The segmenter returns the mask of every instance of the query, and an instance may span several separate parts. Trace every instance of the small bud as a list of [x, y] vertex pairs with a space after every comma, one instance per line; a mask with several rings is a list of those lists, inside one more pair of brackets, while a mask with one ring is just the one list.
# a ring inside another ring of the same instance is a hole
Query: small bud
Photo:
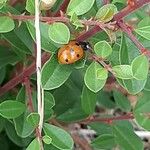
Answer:
[[48, 10], [52, 8], [56, 1], [57, 0], [41, 0], [40, 6], [40, 10]]

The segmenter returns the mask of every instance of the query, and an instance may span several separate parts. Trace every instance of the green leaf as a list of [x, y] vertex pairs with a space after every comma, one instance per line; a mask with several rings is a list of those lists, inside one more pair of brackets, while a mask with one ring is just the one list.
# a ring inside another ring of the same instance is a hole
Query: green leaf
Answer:
[[71, 0], [67, 8], [67, 14], [70, 16], [72, 16], [73, 13], [76, 13], [76, 15], [82, 15], [89, 11], [92, 7], [94, 4], [95, 0], [81, 0], [83, 1], [79, 0]]
[[117, 78], [124, 79], [132, 79], [133, 77], [132, 69], [130, 65], [118, 65], [113, 67], [112, 68], [112, 69], [115, 74], [114, 74]]
[[0, 105], [0, 115], [4, 117], [4, 118], [11, 119], [15, 118], [19, 116], [24, 112], [26, 107], [25, 106], [23, 103], [16, 101], [10, 100], [9, 100], [2, 102]]
[[126, 98], [122, 93], [117, 91], [113, 91], [114, 98], [116, 103], [118, 107], [122, 109], [123, 111], [127, 111], [127, 112], [131, 110], [131, 105], [128, 99], [127, 100], [127, 96]]
[[[57, 45], [52, 41], [51, 41], [48, 34], [49, 26], [48, 24], [40, 22], [41, 39], [41, 45], [42, 49], [49, 52], [54, 52], [52, 53], [56, 52], [56, 49], [57, 51], [59, 46]], [[34, 22], [32, 21], [26, 21], [27, 27], [31, 36], [34, 41], [35, 41], [35, 31]]]
[[70, 20], [73, 25], [76, 26], [76, 30], [78, 27], [84, 27], [84, 26], [80, 21], [78, 18], [79, 17], [75, 14], [77, 13], [73, 13], [71, 16]]
[[6, 74], [6, 69], [7, 68], [4, 67], [0, 68], [0, 85], [2, 83], [5, 78]]
[[0, 28], [0, 33], [4, 33], [9, 32], [15, 28], [15, 26], [14, 22], [10, 17], [4, 16], [0, 16], [0, 23], [1, 21]]
[[48, 30], [50, 39], [56, 43], [61, 44], [67, 44], [69, 42], [70, 38], [70, 33], [69, 28], [63, 23], [58, 22], [51, 24], [49, 27], [49, 32]]
[[45, 63], [42, 69], [42, 78], [41, 76], [42, 87], [46, 90], [50, 90], [60, 87], [69, 77], [72, 71], [71, 66], [67, 65], [63, 65], [59, 64], [55, 57], [57, 56], [54, 55], [50, 60]]
[[110, 134], [104, 134], [100, 136], [93, 140], [91, 144], [92, 146], [93, 147], [99, 149], [110, 149], [111, 148], [112, 149], [116, 144], [114, 138], [114, 136]]
[[47, 135], [44, 135], [46, 136], [42, 136], [44, 137], [42, 138], [44, 143], [47, 144], [51, 144], [52, 140], [52, 138]]
[[112, 3], [119, 3], [126, 4], [126, 0], [113, 0]]
[[103, 22], [107, 22], [113, 19], [113, 17], [117, 12], [117, 7], [113, 4], [109, 4], [105, 5], [99, 9], [96, 15], [96, 19]]
[[[121, 45], [119, 53], [120, 53], [120, 62], [121, 66], [123, 64], [131, 64], [134, 59], [140, 55], [139, 52], [139, 51], [135, 45], [134, 45], [132, 41], [123, 34], [122, 33]], [[146, 83], [146, 79], [144, 80], [138, 80], [134, 78], [125, 80], [117, 79], [117, 80], [121, 86], [123, 86], [128, 92], [132, 94], [136, 94], [140, 92], [144, 87]]]
[[16, 52], [20, 51], [18, 52], [25, 54], [29, 54], [31, 55], [32, 50], [33, 52], [33, 41], [25, 24], [26, 23], [22, 23], [19, 27], [14, 29], [13, 31], [3, 34], [2, 33], [2, 37], [6, 40], [13, 46], [16, 51], [15, 52], [19, 55], [17, 56], [21, 56]]
[[133, 76], [138, 80], [142, 80], [147, 79], [149, 67], [149, 62], [146, 56], [145, 55], [141, 55], [137, 57], [133, 60], [133, 61], [131, 65], [132, 67]]
[[104, 58], [108, 57], [112, 52], [112, 49], [110, 45], [108, 45], [110, 44], [105, 41], [101, 41], [97, 43], [94, 45], [94, 50], [97, 56]]
[[114, 109], [116, 105], [114, 101], [112, 101], [112, 93], [107, 91], [107, 92], [103, 90], [102, 90], [98, 92], [97, 95], [97, 101], [100, 106], [104, 108], [113, 109]]
[[126, 150], [143, 150], [143, 144], [141, 140], [135, 133], [133, 133], [135, 132], [125, 127], [117, 125], [115, 125], [112, 127], [115, 138], [116, 143], [119, 144], [120, 147]]
[[73, 141], [71, 137], [67, 132], [62, 129], [52, 125], [45, 123], [44, 126], [44, 133], [47, 135], [52, 138], [52, 145], [53, 145], [58, 148], [60, 149], [64, 149], [68, 150], [69, 149], [73, 149]]
[[26, 112], [20, 116], [19, 117], [14, 119], [14, 121], [15, 129], [17, 133], [20, 137], [25, 138], [31, 135], [35, 129], [35, 127], [34, 127], [30, 124], [29, 123], [27, 120], [27, 117], [29, 113], [27, 112]]
[[53, 96], [50, 92], [44, 91], [44, 99], [45, 101], [44, 106], [45, 104], [44, 108], [47, 109], [51, 109], [55, 104], [55, 100]]
[[26, 150], [40, 150], [40, 148], [41, 150], [40, 145], [37, 139], [34, 139], [27, 148]]
[[8, 121], [5, 123], [5, 130], [7, 135], [11, 141], [20, 147], [24, 147], [28, 146], [31, 140], [31, 138], [30, 137], [26, 138], [21, 138], [21, 137], [17, 135], [14, 125]]
[[26, 10], [32, 14], [36, 13], [35, 12], [35, 1], [33, 0], [27, 0], [26, 3]]
[[149, 130], [150, 132], [150, 117], [149, 119], [150, 109], [149, 111], [150, 102], [149, 98], [150, 96], [150, 92], [148, 91], [143, 91], [142, 95], [139, 97], [138, 96], [138, 100], [135, 106], [133, 111], [134, 113], [135, 118], [139, 125], [147, 130]]
[[150, 18], [148, 17], [145, 18], [139, 22], [137, 29], [135, 29], [135, 32], [142, 36], [143, 37], [148, 40], [150, 40]]
[[49, 119], [52, 115], [53, 113], [52, 108], [53, 108], [55, 104], [55, 100], [53, 96], [50, 92], [44, 91], [44, 118], [45, 120]]
[[38, 126], [40, 119], [40, 117], [38, 113], [32, 113], [28, 115], [27, 118], [28, 123], [35, 128]]
[[1, 0], [0, 3], [0, 9], [3, 8], [7, 1], [8, 0]]
[[105, 69], [101, 67], [101, 65], [96, 62], [92, 62], [94, 63], [91, 63], [89, 67], [87, 69], [84, 77], [84, 81], [87, 87], [92, 91], [96, 93], [103, 88], [104, 84], [105, 85], [108, 74], [108, 72], [107, 71], [103, 71], [101, 70], [105, 70]]
[[90, 90], [85, 86], [84, 85], [81, 98], [81, 102], [82, 108], [86, 114], [93, 114], [95, 112], [96, 100], [96, 94]]

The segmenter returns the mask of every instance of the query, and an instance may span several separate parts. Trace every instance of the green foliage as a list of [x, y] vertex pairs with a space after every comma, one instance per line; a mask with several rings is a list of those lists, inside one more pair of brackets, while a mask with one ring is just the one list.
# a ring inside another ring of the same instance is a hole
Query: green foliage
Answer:
[[67, 44], [69, 42], [70, 36], [70, 32], [67, 26], [63, 23], [53, 23], [53, 24], [49, 26], [49, 35], [50, 39], [56, 43], [61, 44]]
[[1, 24], [0, 25], [0, 33], [4, 33], [9, 32], [15, 28], [15, 26], [14, 21], [10, 18], [5, 16], [1, 16], [0, 19]]
[[128, 149], [133, 150], [141, 150], [143, 149], [143, 145], [140, 138], [131, 130], [125, 127], [120, 126], [118, 125], [114, 125], [112, 129], [113, 129], [113, 135], [114, 133], [116, 143], [120, 145], [119, 146], [124, 148], [125, 149], [130, 150]]
[[40, 117], [38, 113], [32, 113], [27, 116], [27, 120], [31, 126], [36, 127], [37, 127], [39, 123]]
[[115, 91], [113, 92], [114, 98], [118, 107], [124, 111], [130, 111], [131, 109], [131, 105], [128, 99], [121, 93], [117, 91]]
[[112, 52], [112, 49], [110, 45], [108, 45], [110, 44], [105, 41], [101, 41], [97, 43], [94, 45], [94, 50], [97, 56], [104, 58], [108, 57]]
[[135, 29], [136, 34], [137, 33], [148, 40], [150, 40], [150, 18], [148, 17], [146, 18], [145, 18], [139, 22], [137, 29]]
[[40, 150], [40, 145], [38, 141], [38, 139], [34, 139], [27, 148], [26, 150], [36, 150], [34, 149], [39, 150]]
[[3, 102], [0, 104], [0, 115], [4, 117], [5, 118], [11, 119], [16, 118], [22, 114], [25, 110], [25, 105], [23, 103], [11, 100], [7, 100]]
[[36, 13], [35, 12], [35, 5], [34, 0], [27, 0], [26, 3], [26, 10], [32, 14]]
[[71, 67], [69, 66], [67, 66], [59, 64], [57, 60], [55, 55], [53, 56], [52, 56], [50, 60], [46, 63], [45, 64], [43, 67], [42, 72], [42, 85], [45, 90], [49, 90], [54, 89], [59, 87], [67, 80], [70, 75], [72, 71]]
[[96, 93], [100, 90], [102, 89], [106, 82], [107, 76], [108, 78], [108, 73], [106, 69], [105, 71], [104, 67], [103, 69], [101, 65], [96, 62], [92, 62], [94, 63], [91, 63], [89, 67], [87, 68], [84, 79], [86, 86], [92, 91]]
[[92, 7], [95, 1], [96, 0], [81, 0], [83, 1], [77, 0], [71, 0], [67, 8], [67, 14], [71, 16], [74, 12], [75, 13], [78, 15], [82, 15], [89, 11]]
[[96, 94], [88, 89], [85, 85], [83, 88], [83, 89], [81, 97], [81, 101], [82, 107], [85, 112], [85, 113], [89, 114], [93, 114], [95, 110], [96, 102]]
[[107, 22], [113, 19], [114, 14], [118, 13], [117, 12], [117, 7], [113, 4], [108, 4], [106, 5], [105, 5], [99, 9], [96, 15], [96, 19], [98, 19], [98, 20], [103, 22]]
[[52, 125], [46, 124], [44, 126], [44, 130], [45, 134], [52, 138], [52, 145], [53, 145], [58, 148], [61, 149], [72, 149], [73, 147], [73, 141], [71, 137], [67, 132], [62, 129]]
[[139, 124], [141, 126], [147, 130], [150, 130], [149, 124], [150, 124], [149, 116], [149, 112], [150, 112], [148, 108], [150, 102], [149, 99], [149, 95], [150, 95], [148, 91], [143, 91], [142, 95], [138, 98], [138, 101], [134, 109], [134, 113], [136, 120]]
[[[135, 6], [126, 6], [131, 4], [124, 0], [112, 0], [108, 5], [103, 3], [107, 1], [97, 0], [57, 0], [53, 7], [49, 11], [40, 10], [40, 26], [42, 57], [41, 82], [41, 88], [44, 90], [42, 103], [44, 107], [43, 114], [37, 112], [41, 109], [37, 100], [37, 82], [35, 70], [36, 63], [36, 43], [35, 20], [34, 16], [35, 12], [35, 0], [26, 0], [25, 4], [20, 1], [0, 0], [0, 101], [0, 149], [7, 150], [13, 149], [28, 150], [40, 150], [39, 136], [45, 150], [72, 150], [79, 146], [82, 141], [78, 140], [83, 138], [82, 132], [78, 134], [74, 133], [76, 127], [85, 127], [84, 130], [94, 130], [95, 137], [90, 135], [92, 139], [89, 143], [91, 150], [99, 150], [103, 149], [108, 150], [114, 149], [125, 150], [143, 150], [144, 148], [142, 141], [135, 133], [135, 129], [132, 123], [132, 119], [134, 119], [134, 125], [150, 131], [150, 112], [149, 108], [150, 104], [149, 100], [150, 94], [149, 53], [150, 47], [150, 18], [147, 13], [148, 7], [145, 5], [142, 9], [137, 9], [148, 2], [138, 0]], [[88, 48], [89, 50], [83, 50], [83, 57], [78, 61], [72, 64], [59, 64], [58, 52], [62, 46], [66, 46], [67, 53], [62, 57], [70, 57], [73, 61], [77, 55], [78, 46], [83, 49]], [[39, 119], [43, 119], [43, 128], [40, 136], [39, 131], [41, 120]], [[76, 44], [68, 46], [69, 41], [77, 39]], [[129, 25], [125, 28], [120, 26], [120, 24]], [[84, 43], [85, 42], [90, 42], [90, 47]], [[136, 8], [136, 11], [130, 14]], [[128, 16], [125, 18], [121, 17]]]

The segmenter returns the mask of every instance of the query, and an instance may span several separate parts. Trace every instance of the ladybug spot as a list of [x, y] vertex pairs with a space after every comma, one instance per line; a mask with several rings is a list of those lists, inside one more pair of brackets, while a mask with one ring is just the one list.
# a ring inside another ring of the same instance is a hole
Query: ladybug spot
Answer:
[[77, 43], [75, 43], [78, 47], [80, 44], [76, 42]]
[[77, 53], [77, 57], [80, 57], [79, 53], [78, 55]]
[[66, 62], [68, 62], [68, 59], [65, 59]]

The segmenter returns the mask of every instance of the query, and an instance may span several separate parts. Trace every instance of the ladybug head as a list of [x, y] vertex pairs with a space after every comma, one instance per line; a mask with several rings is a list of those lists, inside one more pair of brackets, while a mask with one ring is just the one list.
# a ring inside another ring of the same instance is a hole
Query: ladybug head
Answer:
[[88, 50], [92, 50], [91, 44], [88, 42], [79, 41], [78, 43], [82, 48], [83, 50], [87, 51]]

